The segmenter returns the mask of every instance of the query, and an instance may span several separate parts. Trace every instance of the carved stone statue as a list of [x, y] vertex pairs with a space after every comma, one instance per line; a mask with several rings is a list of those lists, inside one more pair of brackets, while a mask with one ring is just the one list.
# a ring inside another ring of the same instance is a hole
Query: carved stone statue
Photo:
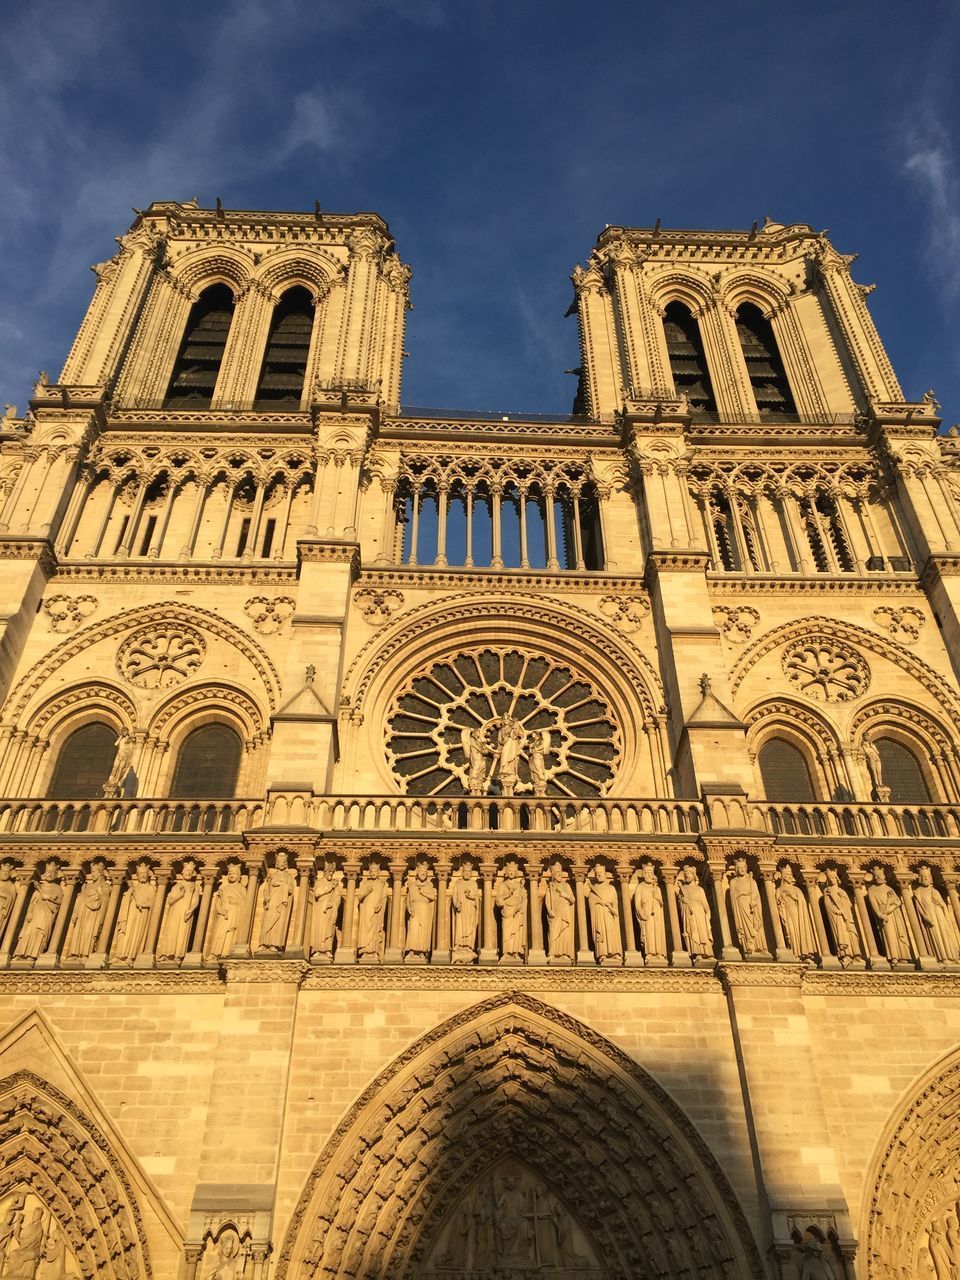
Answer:
[[358, 933], [358, 952], [360, 956], [382, 958], [385, 942], [385, 914], [387, 902], [392, 892], [387, 882], [387, 873], [382, 867], [379, 859], [372, 857], [365, 874], [358, 885], [356, 895], [359, 906]]
[[842, 964], [846, 965], [852, 960], [862, 959], [862, 951], [854, 917], [853, 906], [850, 898], [840, 883], [837, 868], [826, 868], [825, 875], [826, 885], [821, 891], [837, 954]]
[[778, 908], [788, 946], [798, 958], [815, 959], [818, 953], [817, 944], [805, 895], [796, 883], [792, 866], [788, 863], [782, 867], [776, 895]]
[[463, 858], [458, 872], [452, 879], [450, 893], [453, 914], [452, 963], [470, 963], [476, 958], [477, 936], [481, 895], [472, 861], [468, 858]]
[[732, 868], [728, 868], [726, 875], [729, 899], [739, 943], [745, 955], [757, 954], [766, 950], [760, 894], [756, 881], [749, 869], [746, 859], [742, 856], [735, 858]]
[[44, 1211], [40, 1206], [30, 1211], [21, 1228], [16, 1242], [9, 1251], [3, 1275], [12, 1279], [22, 1277], [26, 1280], [34, 1280], [43, 1248], [45, 1233]]
[[143, 860], [137, 863], [134, 875], [129, 881], [120, 911], [115, 933], [114, 954], [115, 959], [132, 963], [142, 951], [146, 938], [150, 912], [156, 893], [156, 882], [149, 863]]
[[911, 960], [911, 950], [900, 896], [886, 883], [886, 872], [881, 864], [871, 868], [873, 883], [867, 891], [868, 899], [881, 931], [885, 957], [892, 963]]
[[831, 1264], [823, 1257], [823, 1246], [821, 1241], [815, 1238], [807, 1238], [800, 1247], [801, 1260], [799, 1266], [799, 1280], [837, 1280]]
[[93, 859], [89, 874], [85, 877], [73, 906], [73, 921], [65, 957], [71, 960], [86, 959], [95, 950], [102, 919], [111, 888], [110, 881], [106, 871], [106, 863], [101, 859]]
[[575, 895], [566, 871], [560, 862], [555, 862], [548, 872], [541, 877], [538, 888], [538, 892], [546, 907], [548, 927], [548, 959], [556, 961], [574, 961], [574, 933]]
[[220, 958], [230, 955], [244, 917], [247, 878], [243, 876], [240, 862], [232, 859], [227, 866], [226, 875], [221, 877], [211, 905], [211, 929], [208, 950], [210, 956]]
[[69, 1280], [71, 1273], [67, 1269], [67, 1246], [63, 1234], [55, 1226], [51, 1225], [44, 1243], [41, 1260], [35, 1274], [35, 1280]]
[[546, 795], [546, 786], [547, 782], [545, 757], [550, 750], [551, 742], [549, 730], [535, 731], [528, 733], [526, 750], [532, 794], [541, 797]]
[[16, 897], [16, 884], [13, 877], [15, 865], [10, 859], [5, 859], [0, 865], [0, 938], [7, 926]]
[[112, 768], [109, 776], [102, 788], [102, 793], [105, 798], [117, 798], [123, 796], [124, 785], [131, 768], [135, 747], [133, 736], [124, 732], [118, 739]]
[[157, 944], [157, 959], [161, 961], [180, 961], [186, 953], [195, 915], [200, 901], [200, 887], [197, 876], [197, 863], [191, 859], [185, 859], [182, 870], [170, 889], [165, 906], [163, 920]]
[[523, 961], [526, 944], [526, 912], [527, 898], [523, 873], [515, 859], [508, 859], [495, 882], [493, 896], [495, 904], [501, 912], [502, 960]]
[[313, 889], [313, 907], [311, 924], [310, 959], [320, 959], [328, 962], [332, 961], [336, 938], [336, 924], [343, 895], [343, 873], [337, 869], [334, 861], [326, 859], [321, 873], [317, 875]]
[[463, 729], [462, 734], [462, 744], [468, 767], [468, 793], [475, 795], [486, 794], [489, 770], [493, 754], [493, 749], [490, 739], [488, 727], [484, 724], [472, 729]]
[[705, 892], [698, 879], [695, 867], [688, 863], [680, 869], [675, 885], [681, 920], [681, 926], [687, 951], [693, 959], [713, 956], [713, 937], [709, 903]]
[[646, 860], [630, 879], [634, 909], [639, 925], [641, 946], [646, 959], [666, 959], [667, 953], [664, 911], [662, 892], [657, 882], [654, 864]]
[[438, 892], [428, 861], [419, 859], [414, 870], [408, 873], [405, 881], [407, 926], [404, 953], [405, 958], [426, 961], [432, 948], [435, 911]]
[[285, 947], [294, 901], [296, 885], [296, 871], [290, 867], [287, 852], [281, 849], [276, 855], [274, 867], [266, 870], [263, 891], [263, 910], [259, 945], [261, 949], [282, 953]]
[[214, 1254], [210, 1261], [210, 1267], [204, 1274], [204, 1280], [241, 1280], [245, 1271], [248, 1249], [242, 1242], [236, 1229], [231, 1226], [223, 1228], [216, 1242]]
[[521, 723], [511, 716], [507, 715], [500, 718], [498, 723], [497, 774], [503, 797], [514, 797], [519, 779], [519, 760], [525, 744], [526, 735]]
[[54, 861], [45, 863], [41, 876], [32, 893], [14, 955], [14, 959], [35, 959], [47, 948], [63, 898], [63, 890], [59, 882], [59, 867]]
[[586, 885], [596, 959], [602, 964], [622, 960], [623, 953], [620, 929], [618, 893], [607, 868], [599, 862], [586, 877]]
[[[871, 780], [878, 798], [882, 800], [881, 790], [884, 786], [882, 774], [882, 762], [878, 748], [869, 738], [863, 738], [861, 747]], [[890, 789], [886, 789], [888, 796]]]
[[935, 1221], [927, 1227], [928, 1247], [931, 1258], [939, 1280], [953, 1280], [956, 1275], [947, 1240], [940, 1222]]
[[927, 938], [930, 952], [941, 962], [956, 963], [960, 960], [960, 942], [955, 921], [949, 906], [934, 884], [930, 866], [925, 864], [918, 868], [918, 884], [914, 891], [914, 899], [921, 924]]

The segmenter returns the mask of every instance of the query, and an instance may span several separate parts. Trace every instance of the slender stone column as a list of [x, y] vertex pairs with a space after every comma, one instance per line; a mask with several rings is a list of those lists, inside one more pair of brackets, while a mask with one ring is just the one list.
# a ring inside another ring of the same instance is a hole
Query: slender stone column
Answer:
[[661, 868], [666, 892], [667, 910], [670, 931], [671, 951], [671, 962], [674, 967], [692, 967], [692, 961], [688, 952], [684, 949], [679, 917], [675, 887], [678, 871], [677, 866], [665, 865]]
[[503, 568], [501, 510], [501, 487], [495, 483], [491, 488], [492, 545], [491, 568]]
[[708, 864], [714, 892], [714, 896], [721, 936], [721, 958], [726, 961], [738, 961], [744, 959], [738, 947], [733, 945], [730, 927], [727, 900], [727, 887], [725, 877], [725, 866], [721, 863], [712, 862]]
[[539, 881], [542, 867], [527, 865], [526, 872], [530, 923], [530, 937], [526, 963], [540, 965], [546, 964], [547, 959], [544, 947], [543, 926], [543, 901], [539, 892]]
[[577, 928], [578, 932], [576, 956], [576, 963], [581, 964], [595, 965], [596, 959], [589, 944], [590, 940], [587, 924], [585, 878], [587, 873], [585, 866], [574, 867], [576, 908]]
[[356, 861], [344, 864], [345, 892], [343, 908], [341, 945], [337, 948], [334, 960], [334, 964], [354, 964], [357, 958], [356, 951], [356, 898], [357, 878], [361, 867]]
[[960, 929], [960, 897], [957, 886], [960, 879], [960, 873], [947, 871], [942, 874], [946, 885], [948, 899], [959, 931]]
[[905, 874], [896, 874], [896, 879], [901, 891], [905, 914], [918, 965], [921, 970], [939, 970], [940, 964], [935, 957], [929, 954], [924, 933], [917, 914], [909, 873]]
[[870, 919], [864, 886], [865, 873], [859, 869], [849, 871], [849, 877], [853, 887], [859, 925], [869, 968], [880, 970], [890, 970], [890, 962], [879, 951]]
[[247, 872], [248, 876], [243, 919], [238, 929], [236, 940], [231, 949], [231, 956], [246, 957], [251, 956], [252, 933], [256, 909], [256, 904], [263, 859], [255, 855], [247, 860]]
[[91, 969], [100, 969], [106, 966], [111, 935], [116, 917], [123, 881], [122, 871], [109, 870], [104, 873], [110, 884], [110, 892], [97, 937], [97, 950], [87, 957], [84, 967]]
[[201, 880], [201, 896], [197, 912], [191, 949], [184, 957], [183, 966], [201, 965], [204, 960], [207, 927], [212, 903], [213, 883], [217, 874], [217, 867], [203, 865], [198, 869]]
[[553, 489], [547, 489], [544, 498], [546, 518], [547, 556], [547, 570], [559, 571], [559, 563], [558, 559], [554, 505], [555, 495]]
[[80, 873], [78, 869], [69, 868], [61, 871], [60, 882], [63, 889], [63, 895], [46, 951], [37, 957], [35, 968], [40, 969], [53, 968], [57, 965], [67, 923], [74, 900], [75, 892]]
[[297, 895], [292, 916], [291, 923], [284, 954], [288, 958], [301, 959], [306, 957], [306, 928], [310, 887], [310, 877], [314, 867], [314, 857], [298, 858], [296, 863], [298, 875]]
[[390, 900], [390, 917], [388, 942], [384, 955], [384, 963], [401, 963], [403, 958], [403, 950], [402, 927], [405, 902], [403, 890], [403, 880], [404, 864], [400, 862], [392, 862], [389, 867], [392, 877], [392, 894]]
[[437, 549], [435, 564], [439, 566], [446, 566], [448, 562], [446, 551], [446, 543], [449, 489], [448, 485], [439, 485], [437, 492], [438, 516]]
[[198, 1268], [204, 1250], [203, 1246], [189, 1245], [184, 1245], [184, 1260], [185, 1264], [184, 1275], [184, 1280], [196, 1280]]
[[630, 879], [634, 868], [621, 866], [617, 868], [619, 882], [625, 947], [624, 967], [643, 967], [644, 959], [636, 944], [636, 929], [630, 885]]
[[15, 874], [16, 886], [16, 894], [0, 947], [0, 966], [6, 966], [9, 962], [21, 920], [26, 896], [29, 888], [33, 873], [32, 869], [24, 868], [18, 870]]
[[155, 873], [156, 891], [150, 912], [141, 953], [132, 959], [132, 968], [153, 968], [155, 964], [155, 954], [169, 882], [172, 874], [169, 869], [159, 868]]
[[499, 958], [493, 898], [493, 882], [496, 869], [494, 864], [486, 862], [481, 865], [483, 901], [482, 899], [482, 940], [479, 956], [479, 964], [484, 965], [496, 964]]
[[436, 866], [438, 897], [437, 903], [436, 944], [430, 958], [430, 964], [449, 964], [451, 957], [451, 933], [450, 906], [448, 892], [449, 877], [451, 868], [449, 862], [438, 862]]
[[821, 967], [828, 970], [837, 970], [842, 968], [839, 958], [831, 952], [830, 945], [822, 915], [820, 891], [816, 881], [816, 871], [809, 871], [801, 869], [801, 874], [818, 943]]
[[760, 869], [773, 930], [775, 943], [775, 958], [779, 961], [796, 962], [797, 957], [787, 944], [782, 927], [776, 895], [775, 877], [775, 868], [771, 865], [763, 865]]

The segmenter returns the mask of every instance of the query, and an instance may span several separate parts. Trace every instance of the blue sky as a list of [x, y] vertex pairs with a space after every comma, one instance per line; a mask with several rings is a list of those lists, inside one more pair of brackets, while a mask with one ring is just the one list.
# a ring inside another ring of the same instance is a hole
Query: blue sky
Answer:
[[23, 406], [39, 367], [57, 373], [93, 290], [89, 265], [113, 253], [113, 239], [150, 200], [190, 198], [234, 208], [376, 210], [386, 217], [414, 276], [403, 393], [407, 405], [568, 412], [576, 381], [562, 371], [579, 362], [568, 275], [606, 224], [744, 228], [763, 215], [829, 229], [839, 250], [860, 253], [854, 278], [879, 285], [869, 302], [908, 396], [936, 389], [948, 424], [960, 416], [960, 159], [958, 152], [960, 7], [953, 3], [850, 0], [789, 5], [753, 0], [657, 3], [633, 0], [275, 0], [148, 5], [138, 0], [6, 3], [0, 101], [0, 398]]

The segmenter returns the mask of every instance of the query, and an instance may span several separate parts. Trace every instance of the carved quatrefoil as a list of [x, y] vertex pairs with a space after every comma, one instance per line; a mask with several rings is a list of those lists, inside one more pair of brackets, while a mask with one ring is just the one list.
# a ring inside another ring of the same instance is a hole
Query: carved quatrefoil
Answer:
[[848, 701], [865, 693], [870, 683], [870, 670], [865, 660], [853, 649], [825, 637], [813, 637], [792, 645], [783, 652], [782, 663], [784, 673], [793, 685], [807, 696], [822, 701]]
[[170, 688], [183, 682], [201, 665], [205, 652], [205, 644], [199, 633], [181, 624], [161, 624], [139, 629], [132, 633], [120, 647], [117, 656], [117, 667], [121, 675], [135, 686], [146, 689]]

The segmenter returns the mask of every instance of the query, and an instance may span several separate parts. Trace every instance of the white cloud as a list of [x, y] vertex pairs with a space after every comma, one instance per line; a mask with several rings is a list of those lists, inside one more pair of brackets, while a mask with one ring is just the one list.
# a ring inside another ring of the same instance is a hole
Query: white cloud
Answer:
[[944, 301], [951, 305], [960, 300], [960, 174], [955, 156], [955, 143], [946, 127], [931, 109], [927, 108], [907, 128], [904, 135], [903, 171], [913, 185], [917, 195], [925, 207], [927, 220], [925, 254], [931, 271], [939, 285]]

